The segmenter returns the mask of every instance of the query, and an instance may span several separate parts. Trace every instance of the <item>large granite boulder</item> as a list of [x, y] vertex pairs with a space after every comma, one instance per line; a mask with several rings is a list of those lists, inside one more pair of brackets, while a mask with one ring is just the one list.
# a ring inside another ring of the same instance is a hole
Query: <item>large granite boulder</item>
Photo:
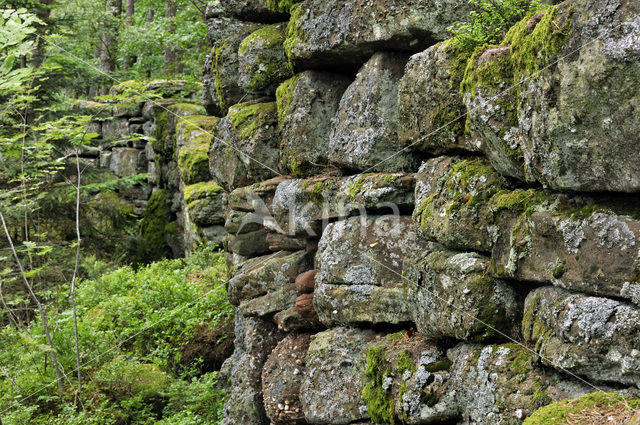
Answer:
[[286, 65], [283, 43], [285, 38], [286, 24], [275, 24], [265, 26], [252, 33], [243, 40], [238, 48], [239, 70], [238, 84], [240, 88], [248, 93], [273, 96], [279, 84], [291, 76], [291, 71]]
[[402, 271], [405, 257], [417, 251], [429, 252], [437, 249], [437, 245], [422, 240], [418, 237], [410, 217], [384, 216], [354, 217], [331, 224], [325, 228], [319, 244], [316, 259], [318, 271], [314, 296], [314, 307], [324, 325], [393, 324], [407, 323], [412, 320], [411, 309], [407, 299], [403, 283]]
[[640, 120], [636, 111], [640, 98], [640, 45], [637, 41], [640, 36], [640, 13], [631, 0], [596, 1], [592, 0], [568, 0], [540, 14], [527, 18], [511, 29], [499, 46], [486, 50], [480, 47], [470, 59], [462, 86], [469, 114], [469, 124], [475, 139], [482, 141], [484, 150], [498, 171], [509, 176], [561, 190], [634, 192], [640, 190], [640, 169], [636, 160], [640, 153]]
[[339, 0], [307, 0], [292, 8], [287, 40], [285, 45], [291, 64], [295, 69], [360, 65], [376, 51], [387, 50], [400, 50], [418, 52], [440, 40], [448, 38], [449, 34], [446, 28], [455, 21], [463, 19], [469, 8], [467, 0], [438, 1], [426, 0], [410, 0], [406, 1], [386, 0], [372, 2], [364, 0], [345, 1]]
[[640, 309], [624, 302], [604, 298], [575, 294], [559, 288], [545, 287], [533, 291], [527, 296], [523, 324], [523, 331], [526, 341], [535, 344], [535, 350], [543, 364], [597, 381], [621, 383], [640, 387]]
[[225, 0], [221, 2], [224, 13], [244, 20], [256, 22], [272, 22], [280, 20], [284, 17], [283, 13], [268, 7], [266, 0]]
[[329, 160], [337, 165], [351, 169], [371, 171], [410, 171], [416, 166], [408, 151], [399, 149], [397, 141], [397, 98], [398, 82], [402, 76], [407, 58], [403, 53], [375, 53], [359, 72], [355, 80], [345, 91], [340, 102], [338, 110], [333, 122], [329, 145]]
[[406, 66], [405, 73], [399, 82], [398, 95], [398, 136], [399, 142], [426, 153], [438, 155], [454, 151], [477, 151], [478, 147], [465, 132], [466, 110], [460, 91], [460, 85], [467, 57], [454, 39], [439, 43], [418, 54], [412, 56]]
[[413, 315], [413, 319], [419, 331], [429, 338], [437, 340], [457, 339], [472, 342], [480, 342], [486, 340], [518, 337], [521, 312], [519, 301], [515, 292], [506, 282], [492, 278], [489, 274], [490, 259], [475, 253], [456, 253], [448, 251], [418, 252], [411, 258], [407, 260], [403, 273], [407, 292]]
[[279, 174], [279, 154], [280, 136], [277, 124], [276, 102], [265, 102], [251, 101], [231, 106], [227, 116], [220, 120], [216, 130], [217, 137], [212, 144], [210, 154], [210, 171], [215, 180], [228, 191], [273, 177]]
[[327, 167], [328, 161], [329, 137], [331, 130], [331, 120], [336, 114], [340, 100], [345, 90], [351, 81], [347, 77], [333, 73], [313, 71], [307, 71], [297, 75], [286, 81], [276, 90], [279, 126], [282, 132], [281, 158], [283, 166], [297, 176], [303, 176], [316, 173]]

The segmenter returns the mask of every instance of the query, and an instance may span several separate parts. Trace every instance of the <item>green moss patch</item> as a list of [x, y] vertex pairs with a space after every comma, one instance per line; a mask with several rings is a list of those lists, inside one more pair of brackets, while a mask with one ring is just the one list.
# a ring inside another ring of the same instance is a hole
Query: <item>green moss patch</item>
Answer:
[[290, 13], [291, 8], [302, 0], [265, 0], [266, 5], [268, 9], [274, 12], [279, 13]]
[[385, 390], [384, 386], [386, 378], [390, 377], [391, 371], [384, 352], [385, 346], [372, 346], [367, 351], [367, 360], [365, 374], [368, 381], [363, 390], [362, 395], [367, 407], [370, 416], [373, 422], [378, 423], [395, 424], [394, 405], [392, 398], [390, 396], [390, 390]]
[[207, 182], [202, 182], [186, 186], [185, 185], [184, 192], [184, 201], [188, 204], [196, 200], [205, 199], [218, 194], [223, 191], [223, 188], [214, 181], [209, 181]]
[[234, 129], [239, 132], [241, 139], [249, 139], [253, 137], [261, 127], [272, 124], [277, 113], [276, 108], [276, 102], [261, 103], [253, 101], [243, 103], [234, 105], [229, 108], [228, 114]]
[[286, 118], [291, 112], [290, 110], [294, 92], [297, 85], [301, 77], [301, 74], [297, 74], [284, 82], [276, 89], [276, 102], [278, 114], [278, 122], [281, 129], [286, 122]]
[[[565, 400], [550, 404], [539, 409], [524, 421], [523, 425], [567, 425], [571, 423], [579, 424], [575, 420], [569, 421], [569, 416], [573, 414], [582, 414], [586, 417], [589, 411], [595, 413], [599, 410], [604, 411], [610, 411], [607, 406], [618, 406], [618, 415], [625, 414], [630, 418], [633, 413], [638, 414], [639, 412], [632, 412], [632, 410], [640, 409], [640, 399], [631, 399], [615, 393], [598, 392], [594, 392], [575, 399]], [[587, 424], [590, 422], [581, 422]]]
[[299, 3], [294, 5], [290, 9], [291, 17], [287, 27], [286, 38], [283, 44], [285, 53], [289, 60], [289, 66], [291, 70], [295, 71], [295, 67], [293, 61], [293, 52], [300, 43], [304, 41], [304, 36], [303, 32], [300, 28], [299, 22], [304, 15], [304, 10]]

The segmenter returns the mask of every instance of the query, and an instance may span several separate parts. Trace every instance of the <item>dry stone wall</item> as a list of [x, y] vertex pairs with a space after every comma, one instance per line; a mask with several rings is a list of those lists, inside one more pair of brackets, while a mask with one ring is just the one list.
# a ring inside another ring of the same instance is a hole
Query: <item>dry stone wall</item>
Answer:
[[230, 269], [229, 300], [237, 307], [235, 352], [222, 369], [232, 385], [223, 424], [520, 424], [542, 405], [602, 389], [634, 396], [640, 387], [640, 158], [638, 99], [640, 95], [640, 10], [632, 0], [567, 0], [517, 23], [499, 45], [464, 52], [448, 37], [445, 27], [467, 14], [467, 0], [220, 0], [207, 5], [209, 54], [204, 63], [203, 106], [161, 100], [135, 108], [131, 115], [102, 125], [103, 134], [141, 130], [156, 140], [143, 146], [114, 147], [110, 154], [112, 168], [148, 167], [158, 188], [167, 189], [185, 251], [202, 242], [223, 243]]
[[499, 45], [466, 52], [447, 38], [446, 26], [466, 15], [468, 1], [445, 1], [221, 0], [208, 5], [210, 54], [204, 64], [206, 110], [221, 115], [209, 153], [211, 175], [227, 195], [226, 248], [231, 271], [228, 296], [237, 309], [236, 353], [224, 365], [233, 389], [225, 410], [224, 424], [520, 424], [540, 406], [605, 388], [632, 395], [638, 392], [640, 365], [640, 285], [640, 239], [638, 114], [633, 113], [639, 93], [640, 12], [631, 1], [568, 0], [518, 22]]

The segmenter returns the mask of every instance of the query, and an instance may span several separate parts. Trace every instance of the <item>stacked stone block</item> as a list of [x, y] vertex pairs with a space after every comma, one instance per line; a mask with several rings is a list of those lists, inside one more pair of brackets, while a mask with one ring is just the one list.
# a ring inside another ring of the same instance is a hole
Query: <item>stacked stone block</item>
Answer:
[[[93, 124], [110, 148], [84, 152], [82, 156], [123, 176], [149, 170], [154, 185], [166, 190], [186, 251], [202, 241], [223, 244], [230, 270], [229, 299], [237, 307], [235, 353], [223, 366], [232, 383], [225, 411], [224, 424], [521, 424], [535, 410], [550, 403], [603, 389], [634, 396], [640, 386], [640, 223], [637, 100], [640, 96], [638, 9], [628, 0], [568, 0], [517, 23], [499, 45], [468, 52], [448, 38], [446, 27], [467, 14], [467, 0], [353, 0], [222, 0], [208, 4], [206, 13], [210, 53], [204, 64], [203, 106], [173, 99], [180, 85], [165, 83], [166, 95], [152, 102], [122, 104], [108, 111], [115, 118]], [[139, 133], [155, 138], [144, 144], [129, 135]]]

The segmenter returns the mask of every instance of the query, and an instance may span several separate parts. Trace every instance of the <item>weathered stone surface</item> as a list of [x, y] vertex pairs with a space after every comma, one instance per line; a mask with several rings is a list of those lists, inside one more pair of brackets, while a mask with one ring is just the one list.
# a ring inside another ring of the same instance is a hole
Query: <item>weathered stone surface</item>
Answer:
[[454, 361], [451, 370], [451, 383], [456, 392], [456, 398], [463, 411], [463, 423], [481, 425], [518, 425], [536, 409], [551, 402], [582, 395], [593, 390], [593, 388], [555, 374], [547, 374], [533, 367], [530, 360], [532, 353], [522, 346], [515, 344], [483, 346], [461, 344], [448, 351], [448, 357]]
[[253, 212], [266, 217], [271, 209], [274, 195], [279, 184], [288, 179], [284, 176], [279, 176], [245, 187], [241, 187], [233, 190], [229, 196], [229, 207], [235, 210]]
[[294, 285], [290, 284], [278, 290], [270, 292], [263, 296], [242, 302], [239, 307], [239, 311], [245, 316], [250, 317], [262, 317], [269, 316], [293, 307], [297, 296]]
[[322, 228], [323, 221], [358, 214], [363, 215], [366, 211], [381, 212], [391, 212], [397, 215], [413, 209], [415, 175], [406, 175], [402, 173], [385, 174], [379, 173], [369, 173], [342, 178], [329, 174], [321, 175], [304, 180], [300, 179], [285, 180], [278, 185], [273, 201], [273, 216], [275, 223], [266, 225], [281, 233], [317, 236]]
[[471, 138], [465, 135], [466, 108], [460, 93], [460, 84], [466, 60], [454, 43], [449, 40], [433, 46], [422, 52], [412, 56], [406, 66], [405, 73], [399, 83], [398, 92], [398, 138], [399, 142], [426, 153], [439, 155], [447, 152], [464, 150], [475, 151], [479, 148], [471, 142]]
[[203, 70], [203, 102], [209, 114], [222, 116], [226, 114], [229, 107], [242, 99], [249, 100], [253, 98], [242, 90], [238, 84], [239, 61], [237, 52], [240, 44], [250, 33], [259, 29], [260, 25], [248, 22], [239, 21], [228, 17], [220, 17], [207, 20], [207, 38], [212, 48], [205, 60]]
[[397, 141], [397, 99], [398, 81], [402, 77], [407, 56], [399, 53], [375, 53], [358, 73], [355, 81], [346, 89], [340, 102], [338, 111], [333, 121], [329, 145], [329, 159], [332, 163], [352, 169], [382, 171], [411, 171], [416, 164], [408, 152], [400, 150]]
[[285, 35], [286, 24], [275, 24], [263, 27], [252, 33], [243, 40], [238, 48], [239, 70], [239, 76], [238, 83], [240, 88], [249, 93], [274, 96], [277, 86], [291, 76], [291, 71], [286, 65], [286, 59], [283, 46]]
[[509, 188], [506, 180], [496, 172], [487, 160], [483, 158], [438, 157], [423, 163], [416, 175], [416, 206], [413, 216], [423, 235], [435, 240], [452, 249], [464, 250], [469, 249], [490, 252], [500, 229], [494, 222], [494, 212], [490, 203], [491, 197], [500, 191]]
[[559, 207], [550, 211], [541, 210], [522, 215], [511, 227], [511, 231], [503, 231], [493, 249], [494, 273], [504, 277], [548, 283], [561, 287], [597, 295], [620, 297], [629, 299], [640, 305], [640, 284], [638, 280], [640, 268], [640, 221], [613, 213], [596, 205], [578, 206], [576, 209]]
[[526, 341], [533, 343], [542, 363], [575, 374], [599, 381], [629, 384], [640, 387], [640, 309], [624, 302], [604, 298], [575, 294], [556, 287], [544, 287], [531, 292], [527, 297], [525, 305], [525, 314], [522, 326]]
[[159, 95], [163, 98], [177, 98], [184, 99], [196, 97], [199, 97], [202, 89], [202, 83], [185, 80], [171, 80], [157, 79], [149, 82], [144, 88], [144, 92]]
[[455, 21], [463, 19], [469, 8], [468, 2], [460, 0], [446, 1], [412, 0], [401, 2], [393, 0], [386, 0], [373, 2], [358, 0], [346, 2], [338, 0], [308, 0], [292, 8], [287, 40], [285, 45], [290, 61], [295, 68], [313, 68], [343, 65], [357, 65], [362, 63], [374, 52], [384, 50], [406, 50], [416, 52], [423, 50], [438, 40], [445, 40], [449, 34], [446, 28]]
[[235, 305], [239, 305], [241, 301], [253, 299], [271, 292], [283, 289], [286, 285], [294, 283], [297, 276], [312, 266], [312, 256], [303, 251], [291, 253], [291, 252], [282, 251], [271, 255], [251, 259], [237, 265], [234, 276], [228, 284], [229, 301]]
[[282, 20], [283, 16], [281, 13], [276, 13], [268, 8], [265, 0], [223, 0], [222, 6], [226, 14], [231, 15], [244, 20], [258, 22], [272, 22], [279, 19]]
[[277, 425], [287, 425], [306, 424], [299, 397], [300, 386], [305, 372], [304, 360], [310, 343], [311, 334], [290, 334], [278, 344], [269, 356], [264, 366], [262, 374], [262, 382], [265, 410], [272, 424]]
[[145, 102], [142, 111], [142, 116], [148, 120], [154, 119], [160, 113], [166, 111], [167, 107], [180, 101], [176, 99], [150, 99]]
[[182, 119], [177, 125], [176, 134], [176, 142], [178, 149], [178, 166], [180, 170], [183, 182], [189, 184], [210, 180], [209, 159], [208, 155], [216, 126], [219, 120], [217, 117], [197, 116], [191, 116]]
[[205, 9], [205, 18], [208, 19], [217, 17], [222, 16], [226, 13], [224, 8], [220, 0], [215, 0], [207, 3]]
[[145, 102], [132, 102], [124, 101], [117, 104], [112, 107], [111, 112], [114, 117], [134, 117], [142, 115], [142, 107]]
[[505, 282], [491, 277], [488, 272], [490, 259], [475, 253], [456, 253], [448, 251], [439, 251], [431, 253], [416, 253], [411, 260], [407, 259], [404, 271], [405, 283], [417, 329], [431, 339], [455, 339], [474, 342], [518, 336], [521, 313], [518, 299], [514, 290]]
[[314, 330], [322, 328], [319, 318], [313, 306], [313, 302], [314, 294], [309, 293], [307, 294], [302, 294], [295, 299], [294, 306], [286, 310], [280, 312], [274, 315], [274, 319], [278, 325], [278, 328], [286, 332], [289, 332], [299, 330]]
[[269, 251], [269, 246], [266, 237], [267, 233], [265, 229], [255, 231], [242, 234], [233, 235], [229, 234], [227, 236], [227, 249], [236, 254], [247, 257], [255, 256], [265, 254]]
[[354, 217], [328, 225], [324, 231], [320, 241], [316, 258], [318, 269], [314, 302], [314, 306], [322, 322], [327, 326], [388, 323], [395, 324], [410, 322], [412, 318], [403, 283], [402, 272], [405, 257], [416, 251], [428, 252], [437, 249], [437, 245], [420, 239], [415, 231], [411, 219], [407, 217], [385, 216]]
[[315, 286], [315, 279], [317, 275], [317, 269], [313, 269], [303, 273], [296, 277], [295, 283], [296, 285], [296, 290], [298, 294], [302, 294], [313, 293]]
[[[636, 159], [640, 154], [637, 136], [640, 130], [640, 121], [635, 110], [640, 100], [637, 88], [640, 84], [639, 12], [631, 2], [624, 0], [601, 2], [590, 0], [569, 0], [548, 11], [538, 22], [526, 20], [516, 25], [507, 35], [501, 46], [510, 48], [506, 54], [498, 55], [466, 73], [463, 89], [467, 92], [465, 101], [470, 114], [470, 127], [476, 139], [482, 139], [485, 151], [494, 165], [501, 173], [526, 181], [536, 181], [555, 189], [635, 192], [640, 190], [640, 168]], [[505, 91], [506, 87], [523, 82], [516, 89]], [[482, 51], [477, 51], [471, 60], [477, 60]]]
[[306, 371], [300, 390], [300, 398], [306, 420], [311, 423], [338, 424], [347, 424], [359, 420], [368, 419], [367, 409], [362, 396], [362, 391], [364, 387], [364, 372], [366, 365], [366, 349], [368, 341], [374, 338], [374, 331], [339, 327], [319, 333], [313, 336], [305, 359]]
[[282, 132], [281, 159], [284, 166], [296, 176], [310, 175], [321, 171], [328, 163], [329, 136], [331, 131], [331, 120], [336, 114], [340, 100], [345, 90], [351, 81], [347, 77], [333, 73], [313, 71], [306, 71], [293, 77], [282, 84], [276, 91], [279, 125]]
[[276, 102], [261, 103], [254, 101], [250, 101], [230, 107], [228, 115], [219, 122], [216, 132], [218, 137], [212, 143], [210, 155], [210, 170], [213, 177], [228, 191], [276, 176], [279, 172], [279, 154], [280, 136], [277, 124]]
[[223, 425], [235, 425], [239, 424], [256, 425], [264, 425], [268, 421], [264, 409], [262, 391], [262, 369], [270, 352], [274, 349], [283, 336], [272, 323], [256, 318], [244, 318], [241, 314], [236, 313], [234, 353], [225, 363], [222, 369], [229, 369], [228, 375], [231, 379], [231, 395], [224, 408], [224, 414]]
[[259, 215], [254, 213], [231, 210], [225, 221], [225, 229], [230, 234], [238, 234], [251, 232], [259, 230], [263, 227], [263, 218]]
[[269, 249], [272, 251], [276, 251], [285, 250], [293, 251], [302, 249], [306, 249], [306, 240], [302, 238], [297, 238], [291, 237], [277, 233], [268, 233], [267, 236], [267, 241], [269, 245]]
[[444, 354], [441, 348], [429, 342], [422, 335], [399, 332], [376, 340], [368, 345], [363, 394], [371, 419], [376, 423], [400, 423], [415, 424], [448, 423], [458, 418], [460, 409], [455, 396], [455, 391], [451, 390], [449, 382], [449, 369], [452, 363]]
[[184, 201], [191, 220], [196, 224], [203, 227], [224, 223], [225, 218], [226, 196], [221, 187], [212, 181], [193, 184], [184, 188]]
[[126, 138], [130, 135], [128, 121], [126, 118], [115, 118], [115, 119], [104, 121], [102, 124], [102, 136], [107, 140], [118, 140]]
[[132, 148], [113, 148], [111, 152], [111, 156], [109, 164], [109, 168], [113, 173], [119, 177], [134, 176], [147, 171], [147, 162], [144, 150], [140, 150]]

